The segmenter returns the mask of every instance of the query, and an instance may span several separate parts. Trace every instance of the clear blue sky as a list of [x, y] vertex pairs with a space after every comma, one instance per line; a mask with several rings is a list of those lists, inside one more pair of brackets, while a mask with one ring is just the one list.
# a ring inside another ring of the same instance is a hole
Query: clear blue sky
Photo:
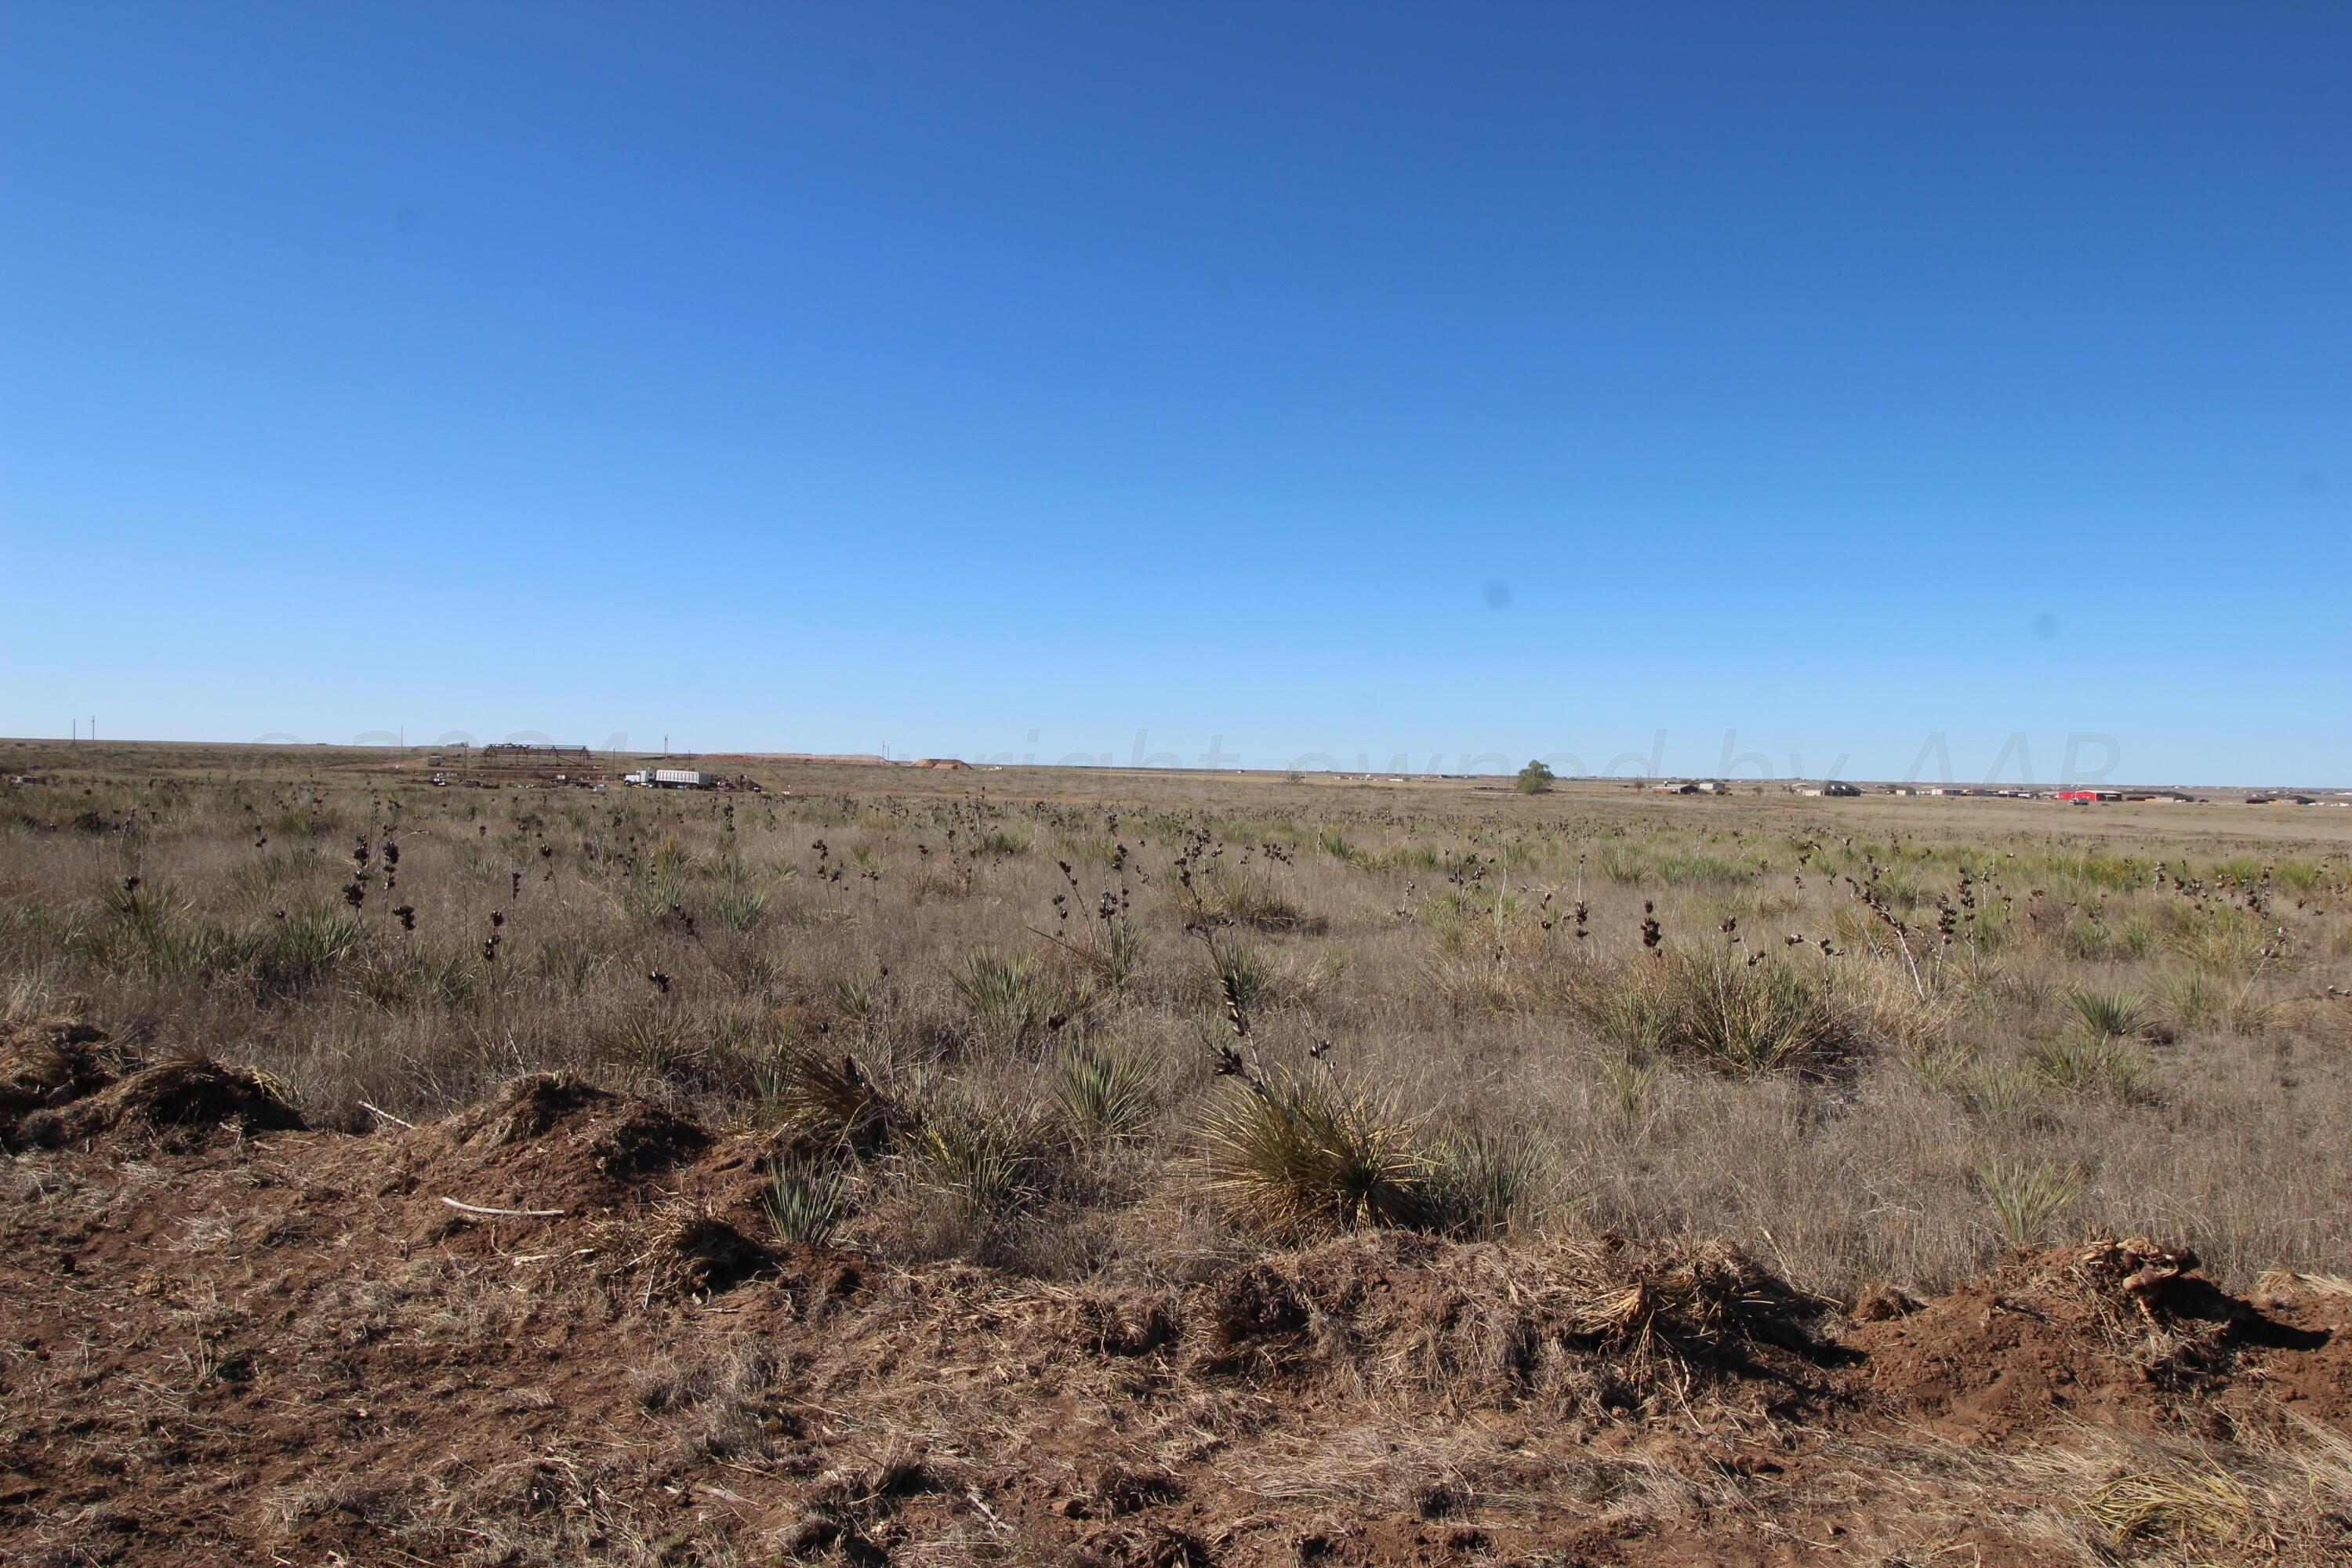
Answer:
[[2114, 737], [2117, 779], [2352, 780], [2352, 7], [2334, 4], [978, 5], [132, 5], [75, 2], [0, 11], [0, 731], [167, 738], [543, 733], [593, 743], [1037, 756], [1234, 756], [1253, 766], [1566, 752], [1594, 771], [1664, 736], [1664, 769], [1716, 772], [1727, 730], [1774, 769], [1898, 776], [1939, 733], [1957, 776], [1983, 777], [2015, 733], [2047, 779], [2074, 731]]

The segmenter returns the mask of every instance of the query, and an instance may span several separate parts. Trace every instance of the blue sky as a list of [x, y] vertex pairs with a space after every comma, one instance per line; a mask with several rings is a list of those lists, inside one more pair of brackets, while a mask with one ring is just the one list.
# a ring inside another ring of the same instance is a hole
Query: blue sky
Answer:
[[0, 731], [194, 739], [469, 733], [685, 746], [1386, 766], [1528, 755], [1703, 771], [1826, 772], [1954, 773], [2056, 776], [2072, 735], [2081, 773], [2137, 779], [2352, 781], [2352, 8], [2130, 3], [2053, 5], [12, 5], [0, 18]]

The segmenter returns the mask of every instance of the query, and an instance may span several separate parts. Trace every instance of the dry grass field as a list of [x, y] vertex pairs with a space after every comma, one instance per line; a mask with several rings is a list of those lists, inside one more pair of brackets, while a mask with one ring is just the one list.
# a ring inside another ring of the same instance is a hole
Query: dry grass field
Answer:
[[2352, 1247], [2352, 811], [1896, 798], [1672, 797], [1585, 784], [1527, 796], [1491, 787], [1014, 769], [978, 773], [740, 763], [765, 793], [444, 787], [363, 752], [0, 746], [0, 889], [12, 1300], [40, 1300], [7, 1330], [0, 1555], [32, 1561], [668, 1562], [2340, 1562], [2352, 1492], [2341, 1326]]

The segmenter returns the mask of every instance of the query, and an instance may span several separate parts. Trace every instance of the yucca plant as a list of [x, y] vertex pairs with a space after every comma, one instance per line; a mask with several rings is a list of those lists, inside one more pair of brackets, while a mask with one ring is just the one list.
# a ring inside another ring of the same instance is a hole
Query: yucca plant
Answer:
[[919, 1125], [907, 1150], [910, 1168], [921, 1184], [949, 1197], [967, 1220], [984, 1222], [1010, 1217], [1034, 1199], [1044, 1167], [1045, 1127], [1034, 1114], [982, 1106], [967, 1100], [950, 1099], [924, 1106]]
[[1625, 1056], [1605, 1058], [1601, 1071], [1620, 1115], [1629, 1121], [1637, 1119], [1649, 1105], [1662, 1074], [1657, 1066], [1629, 1053]]
[[1045, 1024], [1053, 1011], [1046, 979], [1034, 957], [1024, 952], [1006, 952], [986, 948], [969, 954], [953, 977], [954, 986], [986, 1039], [1003, 1049], [1017, 1050]]
[[1701, 1058], [1722, 1069], [1749, 1075], [1816, 1065], [1833, 1056], [1844, 1044], [1843, 1031], [1817, 984], [1777, 956], [1751, 965], [1730, 950], [1709, 947], [1695, 952], [1670, 952], [1650, 999], [1660, 1047]]
[[1507, 1230], [1520, 1215], [1540, 1169], [1535, 1149], [1522, 1138], [1499, 1135], [1478, 1127], [1446, 1134], [1432, 1150], [1421, 1179], [1419, 1223], [1443, 1234], [1468, 1239], [1494, 1236]]
[[1213, 975], [1222, 1000], [1247, 1010], [1255, 1010], [1271, 999], [1274, 987], [1274, 973], [1264, 953], [1257, 949], [1237, 942], [1214, 944], [1211, 949]]
[[1993, 1212], [2001, 1238], [2011, 1247], [2024, 1248], [2042, 1244], [2058, 1215], [2074, 1202], [2082, 1188], [2080, 1168], [2071, 1164], [1995, 1158], [1978, 1167], [1978, 1184]]
[[1651, 975], [1643, 969], [1629, 968], [1606, 980], [1591, 1004], [1592, 1026], [1603, 1039], [1620, 1048], [1630, 1061], [1659, 1048], [1663, 1043], [1664, 1026]]
[[849, 1189], [847, 1174], [836, 1164], [809, 1160], [780, 1161], [771, 1172], [763, 1204], [778, 1239], [788, 1244], [811, 1247], [828, 1247], [846, 1209]]
[[764, 1109], [776, 1119], [797, 1126], [863, 1156], [888, 1147], [907, 1119], [894, 1100], [866, 1073], [854, 1057], [803, 1049], [783, 1051], [754, 1069], [755, 1088]]
[[975, 855], [995, 858], [1012, 858], [1027, 854], [1033, 847], [1033, 840], [999, 828], [992, 828], [983, 831], [972, 839], [971, 848]]
[[1081, 1040], [1066, 1046], [1057, 1067], [1055, 1089], [1056, 1100], [1073, 1124], [1087, 1138], [1104, 1140], [1132, 1136], [1147, 1123], [1154, 1111], [1158, 1073], [1152, 1058], [1143, 1053]]
[[2106, 1035], [2068, 1035], [2035, 1045], [2028, 1054], [2031, 1069], [2054, 1086], [2073, 1093], [2107, 1092], [2122, 1101], [2140, 1099], [2146, 1090], [2147, 1072], [2145, 1058], [2137, 1047], [2125, 1039]]
[[583, 938], [570, 934], [560, 934], [548, 940], [540, 949], [535, 963], [539, 972], [555, 984], [575, 994], [584, 992], [592, 980], [609, 963], [609, 955]]
[[1143, 954], [1142, 936], [1131, 921], [1117, 916], [1092, 921], [1068, 946], [1103, 983], [1115, 987], [1124, 984], [1140, 965]]
[[258, 927], [252, 971], [264, 991], [283, 995], [319, 981], [355, 950], [361, 939], [360, 921], [347, 913], [320, 904], [291, 910]]
[[1216, 1100], [1200, 1124], [1198, 1165], [1210, 1196], [1235, 1225], [1271, 1238], [1286, 1239], [1366, 1225], [1406, 1226], [1417, 1223], [1423, 1215], [1424, 1161], [1412, 1145], [1412, 1126], [1392, 1100], [1349, 1088], [1331, 1075], [1276, 1073], [1261, 1080], [1236, 1082]]
[[2147, 1010], [2144, 999], [2134, 993], [2071, 989], [2067, 995], [2070, 1005], [2094, 1034], [2103, 1038], [2137, 1034], [2146, 1021]]
[[1356, 845], [1337, 829], [1326, 828], [1319, 832], [1317, 842], [1318, 849], [1326, 855], [1345, 864], [1357, 864], [1361, 857], [1361, 853]]
[[2034, 1071], [2011, 1064], [1984, 1067], [1969, 1075], [1961, 1090], [1962, 1099], [1973, 1113], [1987, 1120], [2012, 1119], [2029, 1111], [2046, 1091], [2043, 1079]]
[[835, 983], [834, 997], [836, 1007], [845, 1019], [861, 1024], [871, 1021], [880, 1011], [886, 999], [887, 971], [877, 971], [862, 974], [843, 977]]
[[738, 933], [749, 932], [759, 925], [769, 903], [769, 893], [745, 880], [726, 880], [713, 887], [703, 896], [702, 902], [709, 918], [722, 929]]

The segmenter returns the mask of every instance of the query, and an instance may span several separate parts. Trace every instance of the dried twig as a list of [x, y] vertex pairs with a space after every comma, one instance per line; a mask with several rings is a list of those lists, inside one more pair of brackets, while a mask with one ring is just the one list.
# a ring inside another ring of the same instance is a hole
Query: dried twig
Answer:
[[439, 1200], [448, 1206], [464, 1214], [494, 1217], [561, 1217], [567, 1212], [562, 1209], [522, 1209], [492, 1207], [472, 1205], [445, 1196]]

